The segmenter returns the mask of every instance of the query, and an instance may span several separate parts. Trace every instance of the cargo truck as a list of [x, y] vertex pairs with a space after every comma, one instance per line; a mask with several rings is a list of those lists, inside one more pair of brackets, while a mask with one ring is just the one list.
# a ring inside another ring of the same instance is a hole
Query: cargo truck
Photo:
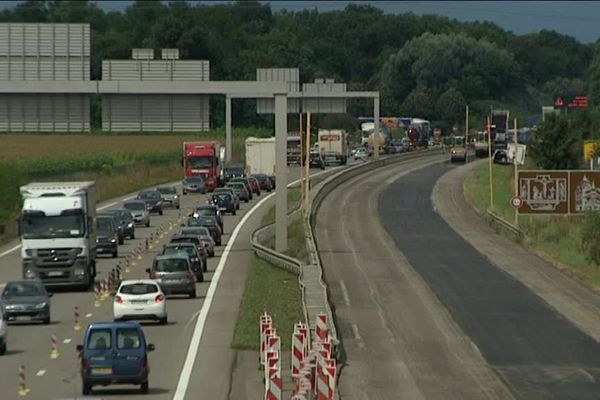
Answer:
[[95, 182], [49, 182], [47, 183], [31, 183], [20, 187], [23, 204], [19, 222], [19, 233], [21, 240], [22, 274], [25, 279], [39, 278], [46, 286], [75, 287], [86, 290], [93, 286], [96, 273], [96, 209]]
[[276, 148], [275, 137], [267, 138], [262, 138], [248, 137], [245, 142], [245, 148], [246, 172], [248, 175], [257, 174], [264, 174], [270, 176], [275, 173], [275, 162]]
[[508, 135], [508, 128], [510, 112], [507, 110], [491, 110], [491, 122], [492, 144], [492, 153], [496, 150], [503, 149], [507, 149]]
[[184, 169], [184, 179], [196, 176], [202, 176], [205, 181], [205, 188], [207, 192], [212, 192], [217, 187], [222, 185], [223, 168], [224, 148], [221, 148], [219, 142], [215, 141], [207, 142], [183, 142], [183, 156], [182, 161]]
[[318, 129], [318, 136], [319, 150], [324, 160], [326, 165], [330, 165], [332, 163], [337, 163], [340, 165], [346, 165], [348, 153], [347, 134], [344, 130], [334, 130]]

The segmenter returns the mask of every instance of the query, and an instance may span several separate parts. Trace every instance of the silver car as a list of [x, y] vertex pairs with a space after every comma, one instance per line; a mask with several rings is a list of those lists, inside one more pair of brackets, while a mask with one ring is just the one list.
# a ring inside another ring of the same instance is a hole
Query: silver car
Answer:
[[193, 270], [190, 262], [189, 257], [181, 255], [158, 255], [154, 260], [152, 267], [145, 270], [149, 273], [149, 278], [158, 280], [160, 287], [166, 295], [173, 294], [186, 294], [191, 298], [196, 298], [196, 275]]
[[123, 208], [131, 212], [134, 218], [135, 223], [142, 225], [149, 228], [150, 222], [150, 215], [147, 209], [146, 204], [143, 200], [130, 200], [132, 201], [127, 201], [123, 203]]
[[180, 209], [180, 198], [176, 188], [173, 186], [165, 186], [163, 187], [159, 187], [156, 189], [160, 192], [163, 205], [169, 205], [177, 209]]

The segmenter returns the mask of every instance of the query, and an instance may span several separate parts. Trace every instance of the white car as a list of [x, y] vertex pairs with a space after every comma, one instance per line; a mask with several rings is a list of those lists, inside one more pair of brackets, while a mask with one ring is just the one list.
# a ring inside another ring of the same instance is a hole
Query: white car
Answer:
[[8, 331], [7, 322], [1, 309], [0, 310], [0, 355], [4, 355], [6, 353], [7, 341]]
[[364, 159], [368, 158], [368, 153], [366, 149], [364, 148], [357, 148], [354, 154], [354, 158], [357, 159]]
[[163, 325], [167, 323], [167, 318], [166, 297], [157, 281], [148, 279], [140, 279], [138, 280], [128, 280], [122, 281], [114, 297], [113, 306], [113, 317], [115, 321], [128, 320], [157, 320]]

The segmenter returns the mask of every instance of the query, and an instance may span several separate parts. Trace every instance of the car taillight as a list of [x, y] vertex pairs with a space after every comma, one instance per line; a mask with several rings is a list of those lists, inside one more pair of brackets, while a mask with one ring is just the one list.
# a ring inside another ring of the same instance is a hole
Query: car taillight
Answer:
[[190, 280], [195, 280], [195, 276], [193, 272], [192, 271], [188, 271], [187, 275]]
[[150, 272], [149, 274], [149, 278], [152, 279], [157, 279], [157, 276], [155, 272]]
[[161, 294], [160, 294], [155, 297], [155, 301], [156, 303], [160, 303], [160, 302], [164, 301], [164, 296]]
[[90, 367], [89, 362], [87, 359], [82, 357], [81, 360], [81, 366], [83, 370], [89, 370]]
[[119, 304], [123, 304], [124, 302], [123, 298], [120, 296], [116, 296], [114, 301]]
[[146, 369], [148, 365], [147, 358], [147, 356], [144, 356], [140, 361], [140, 369]]

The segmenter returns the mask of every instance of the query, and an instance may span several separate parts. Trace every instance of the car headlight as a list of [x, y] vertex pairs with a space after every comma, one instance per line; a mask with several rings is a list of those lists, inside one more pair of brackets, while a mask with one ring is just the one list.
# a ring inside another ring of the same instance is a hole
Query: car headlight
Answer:
[[47, 306], [47, 302], [42, 302], [35, 305], [36, 310], [37, 309], [41, 309]]
[[84, 276], [86, 272], [84, 268], [80, 267], [76, 267], [74, 270], [74, 275], [79, 276]]
[[174, 197], [174, 199], [178, 199], [178, 195], [174, 195], [173, 199]]
[[5, 310], [12, 310], [16, 308], [16, 306], [14, 305], [8, 304], [3, 306]]
[[117, 241], [117, 239], [113, 238], [111, 240], [112, 243], [116, 243]]
[[133, 222], [130, 222], [126, 225], [130, 228], [133, 227]]
[[37, 275], [34, 270], [28, 269], [27, 269], [25, 273], [25, 278], [28, 279], [33, 279], [37, 277]]

